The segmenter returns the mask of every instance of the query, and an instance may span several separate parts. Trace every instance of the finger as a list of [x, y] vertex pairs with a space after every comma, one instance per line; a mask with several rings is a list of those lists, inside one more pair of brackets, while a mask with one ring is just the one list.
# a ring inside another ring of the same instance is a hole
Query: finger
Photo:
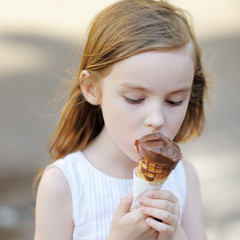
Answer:
[[139, 201], [139, 202], [141, 206], [146, 206], [161, 209], [166, 210], [174, 214], [178, 212], [179, 212], [179, 205], [178, 203], [174, 203], [167, 200], [158, 199], [154, 199], [145, 197], [142, 197]]
[[148, 225], [157, 231], [161, 234], [168, 235], [172, 234], [174, 231], [174, 227], [161, 222], [159, 222], [151, 218], [147, 218], [146, 221]]
[[130, 209], [133, 199], [133, 194], [129, 194], [131, 195], [126, 196], [120, 200], [120, 202], [118, 206], [118, 207], [115, 212], [115, 216], [119, 218], [123, 217], [124, 215], [130, 211]]
[[178, 215], [174, 214], [171, 213], [171, 212], [159, 209], [148, 207], [143, 206], [142, 205], [141, 210], [143, 213], [156, 219], [160, 219], [165, 223], [166, 223], [170, 225], [176, 225], [178, 222]]
[[148, 195], [148, 197], [155, 199], [162, 199], [167, 200], [173, 203], [178, 203], [178, 199], [174, 194], [169, 191], [163, 190], [153, 190], [155, 191], [151, 191]]
[[138, 208], [130, 212], [130, 214], [128, 216], [132, 218], [135, 223], [138, 224], [140, 222], [144, 222], [145, 224], [145, 221], [148, 216], [145, 216], [147, 215], [143, 213], [140, 208]]

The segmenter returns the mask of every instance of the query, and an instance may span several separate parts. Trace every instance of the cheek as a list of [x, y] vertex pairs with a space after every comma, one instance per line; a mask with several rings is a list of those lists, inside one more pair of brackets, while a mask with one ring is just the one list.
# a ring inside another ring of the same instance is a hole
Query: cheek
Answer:
[[113, 105], [112, 102], [107, 101], [103, 97], [102, 105], [102, 109], [105, 125], [109, 136], [114, 143], [128, 156], [132, 159], [136, 159], [136, 151], [134, 143], [137, 137], [138, 125], [137, 119], [135, 115], [131, 111], [127, 109], [123, 102], [116, 100]]
[[121, 151], [127, 156], [133, 160], [137, 161], [138, 157], [134, 144], [136, 139], [136, 125], [129, 119], [123, 114], [122, 115], [120, 110], [116, 111], [106, 111], [104, 114], [104, 118], [105, 124], [108, 134], [110, 138]]
[[180, 129], [185, 117], [186, 113], [186, 109], [184, 107], [184, 109], [176, 114], [175, 115], [175, 116], [169, 119], [168, 123], [169, 123], [168, 127], [169, 131], [168, 134], [170, 139], [173, 140], [177, 134], [179, 130]]
[[114, 131], [119, 132], [122, 134], [130, 133], [129, 131], [133, 130], [136, 127], [137, 123], [137, 119], [132, 112], [132, 109], [128, 108], [125, 103], [123, 99], [116, 94], [113, 94], [109, 91], [105, 91], [106, 93], [102, 98], [102, 106], [101, 104], [104, 119], [106, 127]]

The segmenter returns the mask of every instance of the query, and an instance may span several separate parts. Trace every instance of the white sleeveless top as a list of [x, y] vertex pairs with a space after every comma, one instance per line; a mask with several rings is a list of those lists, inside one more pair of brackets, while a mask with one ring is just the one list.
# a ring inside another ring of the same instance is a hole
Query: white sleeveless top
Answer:
[[[86, 158], [80, 150], [79, 152], [72, 153], [48, 166], [48, 168], [54, 166], [58, 167], [64, 174], [69, 184], [71, 192], [72, 200], [74, 229], [73, 236], [73, 240], [104, 240], [108, 237], [110, 230], [113, 215], [119, 203], [120, 199], [127, 195], [133, 191], [133, 179], [125, 179], [115, 178], [107, 175], [95, 168]], [[185, 173], [182, 161], [181, 160], [172, 172], [164, 184], [161, 189], [170, 191], [175, 194], [179, 200], [180, 208], [180, 220], [182, 215], [185, 203], [187, 190], [186, 187], [186, 180]]]

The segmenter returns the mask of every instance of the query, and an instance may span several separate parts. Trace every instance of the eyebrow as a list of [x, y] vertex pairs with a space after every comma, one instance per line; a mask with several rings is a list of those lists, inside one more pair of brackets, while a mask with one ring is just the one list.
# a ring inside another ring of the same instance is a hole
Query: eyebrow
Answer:
[[[126, 83], [121, 83], [123, 84], [120, 84], [121, 89], [122, 88], [135, 90], [140, 91], [144, 91], [151, 92], [151, 90], [147, 88], [134, 85]], [[189, 87], [185, 87], [175, 90], [169, 94], [173, 94], [180, 93], [189, 92], [191, 90], [191, 86]]]
[[141, 92], [146, 91], [144, 92], [149, 92], [150, 94], [151, 90], [150, 89], [136, 85], [127, 83], [123, 83], [119, 85], [121, 86], [120, 87], [123, 89], [129, 90], [133, 90]]
[[180, 93], [189, 92], [191, 89], [191, 87], [184, 87], [184, 88], [176, 90], [170, 93], [173, 94]]

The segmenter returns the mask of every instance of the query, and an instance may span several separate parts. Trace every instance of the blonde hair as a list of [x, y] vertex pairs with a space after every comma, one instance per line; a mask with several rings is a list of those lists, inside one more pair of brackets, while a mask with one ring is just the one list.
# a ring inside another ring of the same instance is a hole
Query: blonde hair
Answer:
[[85, 47], [83, 52], [79, 70], [69, 96], [64, 107], [60, 118], [49, 142], [48, 149], [53, 161], [77, 150], [85, 148], [87, 144], [93, 140], [102, 130], [104, 123], [100, 107], [91, 105], [85, 100], [80, 88], [80, 82], [79, 77], [82, 70], [86, 70], [90, 73], [91, 77], [90, 81], [100, 82], [102, 78], [108, 74], [112, 66], [117, 62], [132, 56], [146, 51], [180, 47], [190, 43], [193, 49], [193, 55], [195, 63], [195, 72], [189, 104], [184, 121], [175, 139], [177, 142], [186, 140], [195, 135], [197, 136], [202, 133], [204, 126], [204, 112], [203, 103], [204, 93], [206, 89], [206, 82], [202, 66], [200, 49], [196, 40], [191, 26], [188, 19], [188, 15], [182, 10], [170, 4], [166, 1], [142, 0], [123, 0], [115, 3], [103, 10], [96, 16], [91, 25]]

